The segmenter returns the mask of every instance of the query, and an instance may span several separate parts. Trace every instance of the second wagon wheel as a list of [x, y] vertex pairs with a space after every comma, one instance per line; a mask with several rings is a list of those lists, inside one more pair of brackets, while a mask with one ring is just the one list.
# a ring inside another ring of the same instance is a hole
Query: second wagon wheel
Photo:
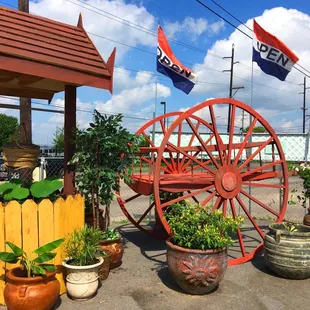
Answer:
[[[169, 234], [170, 230], [169, 225], [165, 219], [164, 212], [171, 204], [186, 199], [197, 201], [202, 205], [212, 204], [213, 208], [222, 210], [223, 214], [235, 217], [239, 215], [245, 218], [242, 226], [233, 237], [235, 241], [234, 245], [229, 250], [229, 265], [239, 264], [250, 260], [261, 249], [265, 232], [270, 221], [279, 222], [283, 220], [288, 199], [288, 171], [280, 142], [274, 131], [264, 118], [251, 108], [242, 102], [232, 99], [223, 98], [206, 101], [188, 110], [172, 123], [158, 150], [158, 155], [154, 177], [154, 193], [157, 212], [163, 225]], [[159, 168], [168, 150], [181, 154], [179, 158], [180, 172], [177, 179], [173, 180], [164, 175]], [[168, 201], [160, 201], [159, 192], [168, 185], [173, 193], [178, 193], [178, 197], [174, 196]], [[175, 143], [177, 134], [182, 136], [178, 139], [195, 139], [190, 148], [183, 147]], [[209, 123], [209, 128], [202, 123], [197, 124], [191, 119], [192, 115], [197, 115]], [[258, 126], [265, 134], [255, 134], [255, 130]], [[248, 125], [246, 129], [240, 132], [243, 121]], [[181, 133], [179, 127], [183, 128]]]

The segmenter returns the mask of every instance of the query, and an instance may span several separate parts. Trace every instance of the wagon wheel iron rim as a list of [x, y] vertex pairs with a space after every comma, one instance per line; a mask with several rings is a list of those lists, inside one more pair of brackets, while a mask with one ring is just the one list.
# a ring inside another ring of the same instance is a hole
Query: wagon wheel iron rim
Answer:
[[[288, 172], [282, 148], [279, 140], [274, 131], [265, 119], [260, 116], [257, 112], [245, 104], [234, 99], [223, 98], [206, 101], [186, 111], [171, 124], [159, 148], [154, 177], [154, 194], [157, 213], [166, 231], [170, 234], [170, 227], [164, 217], [163, 210], [173, 203], [186, 199], [193, 198], [194, 201], [199, 201], [201, 205], [205, 205], [213, 201], [213, 209], [221, 209], [224, 215], [229, 214], [236, 218], [239, 208], [245, 219], [245, 224], [237, 232], [235, 237], [236, 241], [231, 251], [233, 256], [229, 261], [229, 265], [234, 265], [246, 262], [252, 259], [256, 253], [261, 250], [265, 233], [264, 226], [250, 211], [246, 201], [250, 201], [262, 216], [274, 217], [274, 222], [281, 222], [285, 214], [288, 198]], [[194, 172], [194, 178], [198, 179], [195, 171], [202, 170], [205, 182], [199, 188], [191, 189], [185, 189], [182, 196], [162, 203], [159, 198], [159, 193], [163, 185], [163, 178], [159, 168], [164, 152], [169, 147], [180, 153], [187, 157], [184, 164], [190, 160], [195, 166], [191, 168]], [[231, 117], [230, 128], [234, 128], [240, 113], [244, 110], [252, 119], [249, 128], [242, 141], [236, 143], [234, 139], [235, 131], [231, 130], [227, 138], [227, 143], [223, 143], [219, 132], [214, 110], [231, 105]], [[171, 142], [172, 132], [179, 132], [178, 127], [185, 123], [187, 123], [199, 146], [208, 156], [208, 160], [202, 161], [194, 154], [187, 153]], [[215, 145], [203, 138], [202, 134], [197, 131], [190, 118], [196, 112], [206, 116], [206, 110], [210, 119], [211, 131]], [[282, 203], [278, 211], [264, 202], [263, 198], [257, 197], [257, 189], [281, 191]], [[261, 125], [267, 130], [267, 139], [254, 142], [250, 140], [256, 125]], [[261, 157], [262, 152], [266, 151], [268, 147], [272, 149], [272, 153], [268, 162], [257, 164], [254, 160]], [[245, 190], [250, 184], [254, 189], [253, 193]], [[251, 237], [247, 232], [247, 228], [255, 233], [255, 237]], [[283, 183], [274, 183], [274, 179], [280, 177]], [[243, 156], [247, 149], [252, 150], [247, 157]], [[240, 247], [237, 252], [235, 246]]]

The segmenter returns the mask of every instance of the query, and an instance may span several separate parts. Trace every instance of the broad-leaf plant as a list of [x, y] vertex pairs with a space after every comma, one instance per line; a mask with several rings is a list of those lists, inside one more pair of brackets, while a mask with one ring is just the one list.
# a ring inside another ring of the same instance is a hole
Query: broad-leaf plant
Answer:
[[48, 272], [55, 272], [55, 265], [46, 262], [51, 261], [56, 255], [58, 253], [52, 252], [64, 242], [64, 238], [56, 240], [41, 246], [32, 252], [38, 256], [32, 260], [30, 259], [23, 249], [10, 242], [6, 242], [6, 244], [13, 252], [0, 252], [0, 260], [5, 261], [3, 262], [15, 264], [19, 261], [22, 266], [26, 272], [28, 278], [37, 276], [44, 275]]

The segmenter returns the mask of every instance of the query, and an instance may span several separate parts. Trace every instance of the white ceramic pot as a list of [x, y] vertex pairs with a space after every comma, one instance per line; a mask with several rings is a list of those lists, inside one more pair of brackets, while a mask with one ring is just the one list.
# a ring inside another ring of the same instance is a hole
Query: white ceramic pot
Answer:
[[66, 281], [67, 294], [73, 299], [80, 300], [86, 300], [92, 298], [96, 292], [98, 287], [98, 274], [100, 266], [103, 264], [103, 257], [98, 257], [99, 262], [95, 264], [86, 266], [75, 266], [66, 263], [71, 259], [65, 259], [62, 264], [66, 268], [67, 272]]

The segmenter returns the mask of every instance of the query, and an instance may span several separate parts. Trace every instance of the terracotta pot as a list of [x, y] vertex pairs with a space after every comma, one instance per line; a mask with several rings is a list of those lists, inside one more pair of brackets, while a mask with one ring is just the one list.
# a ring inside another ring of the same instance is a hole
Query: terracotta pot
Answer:
[[102, 280], [102, 281], [107, 279], [109, 275], [110, 270], [111, 260], [112, 253], [110, 251], [104, 250], [105, 254], [103, 258], [104, 261], [99, 270], [99, 279]]
[[310, 208], [308, 208], [308, 215], [307, 213], [304, 217], [303, 224], [307, 226], [310, 226]]
[[211, 292], [218, 286], [226, 271], [227, 267], [227, 249], [217, 250], [206, 250], [206, 251], [183, 248], [172, 244], [169, 240], [166, 241], [167, 247], [167, 259], [169, 271], [174, 279], [185, 292], [196, 295], [203, 295]]
[[100, 245], [102, 249], [111, 252], [111, 264], [110, 269], [113, 269], [119, 267], [122, 263], [122, 259], [124, 251], [123, 244], [121, 238], [116, 238], [118, 239], [108, 240], [102, 240], [100, 241]]
[[69, 264], [70, 259], [64, 260], [62, 264], [66, 269], [67, 272], [66, 281], [67, 294], [74, 300], [87, 300], [93, 297], [97, 290], [98, 286], [98, 277], [99, 269], [103, 262], [103, 258], [98, 256], [98, 262], [92, 265], [84, 266], [77, 266]]
[[26, 277], [26, 272], [22, 268], [18, 267], [8, 271], [6, 274], [7, 283], [4, 292], [4, 299], [9, 310], [27, 310], [31, 309], [42, 310], [47, 310], [51, 309], [57, 300], [60, 292], [60, 282], [55, 278], [56, 272], [46, 274], [46, 276], [40, 276], [29, 278]]

